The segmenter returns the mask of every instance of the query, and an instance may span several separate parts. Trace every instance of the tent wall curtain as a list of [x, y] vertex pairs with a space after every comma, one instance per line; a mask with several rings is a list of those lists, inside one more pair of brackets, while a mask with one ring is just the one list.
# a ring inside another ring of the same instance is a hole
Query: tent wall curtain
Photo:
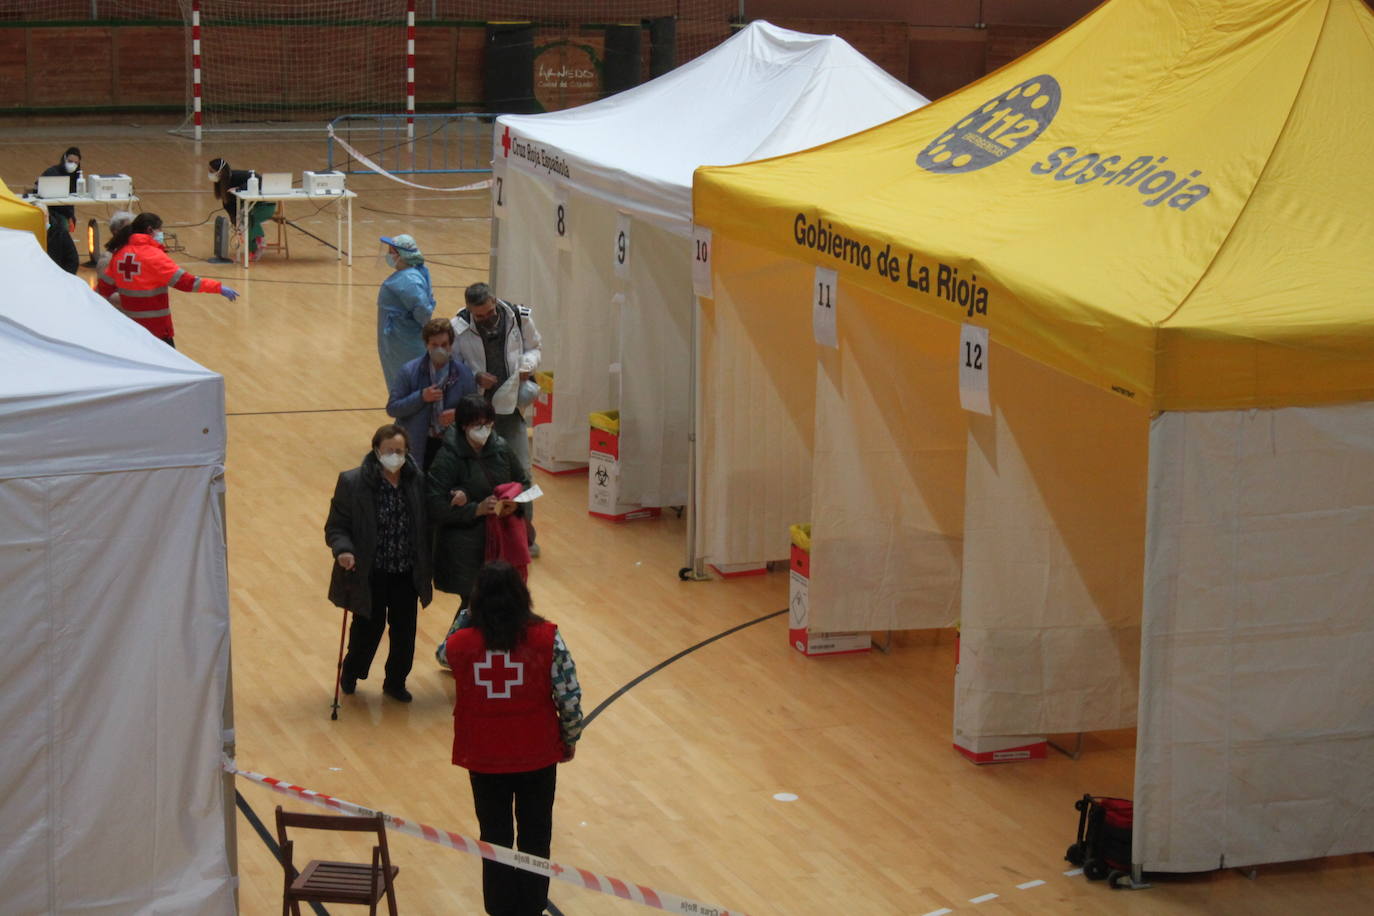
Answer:
[[0, 725], [7, 736], [0, 754], [0, 820], [13, 828], [0, 856], [0, 892], [12, 912], [229, 914], [235, 907], [227, 856], [219, 763], [228, 660], [227, 581], [214, 466], [0, 480], [0, 581], [5, 582], [5, 614], [0, 617], [0, 661], [8, 685], [0, 699]]
[[1135, 724], [1145, 515], [1147, 419], [1143, 412], [1095, 388], [994, 345], [988, 357], [993, 416], [971, 415], [968, 452], [960, 664], [956, 680], [955, 733], [969, 736], [1050, 734], [1127, 727]]
[[958, 618], [962, 548], [966, 422], [958, 403], [957, 376], [950, 370], [958, 345], [958, 325], [915, 313], [863, 289], [841, 286], [836, 304], [839, 336], [839, 350], [810, 345], [821, 365], [816, 379], [810, 615], [812, 628], [823, 631], [910, 629], [952, 626]]
[[807, 303], [813, 272], [811, 266], [780, 259], [744, 243], [721, 239], [713, 246], [716, 275], [713, 300], [701, 300], [701, 349], [698, 369], [697, 512], [695, 558], [715, 564], [759, 563], [787, 558], [790, 548], [788, 525], [810, 520], [816, 365]]
[[1186, 872], [1374, 850], [1374, 823], [1368, 815], [1374, 791], [1374, 623], [1374, 570], [1368, 548], [1374, 541], [1374, 405], [1164, 414], [1152, 422], [1140, 703], [1135, 794], [1134, 860], [1148, 869]]
[[[620, 492], [622, 501], [648, 506], [681, 506], [687, 503], [689, 478], [688, 451], [691, 420], [689, 413], [691, 366], [691, 312], [695, 305], [690, 278], [691, 240], [630, 215], [628, 276], [617, 285], [624, 295], [619, 315], [621, 382], [621, 461]], [[615, 235], [591, 242], [610, 263], [615, 249]]]

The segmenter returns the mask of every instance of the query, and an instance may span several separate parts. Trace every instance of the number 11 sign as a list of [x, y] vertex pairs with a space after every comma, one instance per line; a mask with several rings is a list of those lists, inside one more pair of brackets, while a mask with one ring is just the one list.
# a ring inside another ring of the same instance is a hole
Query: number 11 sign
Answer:
[[837, 273], [834, 269], [817, 267], [812, 287], [813, 323], [813, 334], [817, 344], [837, 349], [837, 326], [835, 313], [838, 292]]
[[986, 328], [964, 323], [961, 328], [959, 348], [959, 388], [961, 407], [966, 410], [991, 416], [988, 380], [988, 360], [989, 334]]

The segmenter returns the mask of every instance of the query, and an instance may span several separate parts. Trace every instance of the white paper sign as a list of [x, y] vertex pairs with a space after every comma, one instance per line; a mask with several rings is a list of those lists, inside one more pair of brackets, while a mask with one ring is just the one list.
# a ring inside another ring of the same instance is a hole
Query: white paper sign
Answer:
[[557, 249], [570, 249], [570, 232], [568, 194], [566, 189], [560, 188], [555, 194], [553, 218], [556, 244]]
[[700, 298], [714, 298], [711, 257], [712, 233], [710, 229], [694, 225], [692, 237], [693, 257], [692, 264], [692, 278], [694, 294]]
[[629, 271], [630, 243], [630, 218], [627, 213], [618, 214], [613, 253], [613, 263], [616, 276], [621, 277], [627, 276]]
[[813, 332], [817, 344], [834, 348], [838, 346], [837, 339], [836, 312], [838, 285], [837, 272], [832, 269], [817, 267], [811, 293], [813, 309]]
[[544, 491], [536, 484], [525, 490], [512, 499], [516, 503], [525, 503], [532, 502], [533, 500], [542, 496]]
[[988, 381], [988, 365], [989, 333], [986, 328], [968, 324], [962, 324], [959, 347], [959, 381], [960, 401], [963, 409], [991, 416]]

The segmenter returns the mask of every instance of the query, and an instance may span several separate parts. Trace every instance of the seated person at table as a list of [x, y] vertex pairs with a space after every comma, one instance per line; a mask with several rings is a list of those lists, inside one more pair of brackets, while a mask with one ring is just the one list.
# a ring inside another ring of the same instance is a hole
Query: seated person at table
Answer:
[[[238, 216], [238, 197], [231, 192], [245, 190], [252, 171], [231, 169], [228, 159], [216, 158], [209, 162], [209, 179], [214, 182], [214, 194], [236, 227]], [[272, 217], [276, 209], [275, 202], [257, 202], [248, 211], [248, 230], [246, 242], [249, 246], [250, 256], [255, 261], [261, 257], [264, 238], [263, 224]]]
[[[49, 167], [42, 172], [41, 177], [69, 176], [70, 185], [69, 194], [76, 194], [78, 179], [81, 175], [81, 151], [74, 146], [67, 149], [57, 164]], [[75, 208], [69, 205], [57, 205], [50, 208], [50, 212], [53, 222], [59, 222], [69, 233], [75, 230]]]

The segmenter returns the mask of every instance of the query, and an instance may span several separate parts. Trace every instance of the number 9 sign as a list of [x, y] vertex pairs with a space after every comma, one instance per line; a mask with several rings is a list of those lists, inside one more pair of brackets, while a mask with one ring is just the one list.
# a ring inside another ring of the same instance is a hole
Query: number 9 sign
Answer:
[[631, 227], [629, 214], [622, 213], [618, 215], [613, 254], [613, 263], [616, 276], [623, 277], [628, 276], [629, 266]]

